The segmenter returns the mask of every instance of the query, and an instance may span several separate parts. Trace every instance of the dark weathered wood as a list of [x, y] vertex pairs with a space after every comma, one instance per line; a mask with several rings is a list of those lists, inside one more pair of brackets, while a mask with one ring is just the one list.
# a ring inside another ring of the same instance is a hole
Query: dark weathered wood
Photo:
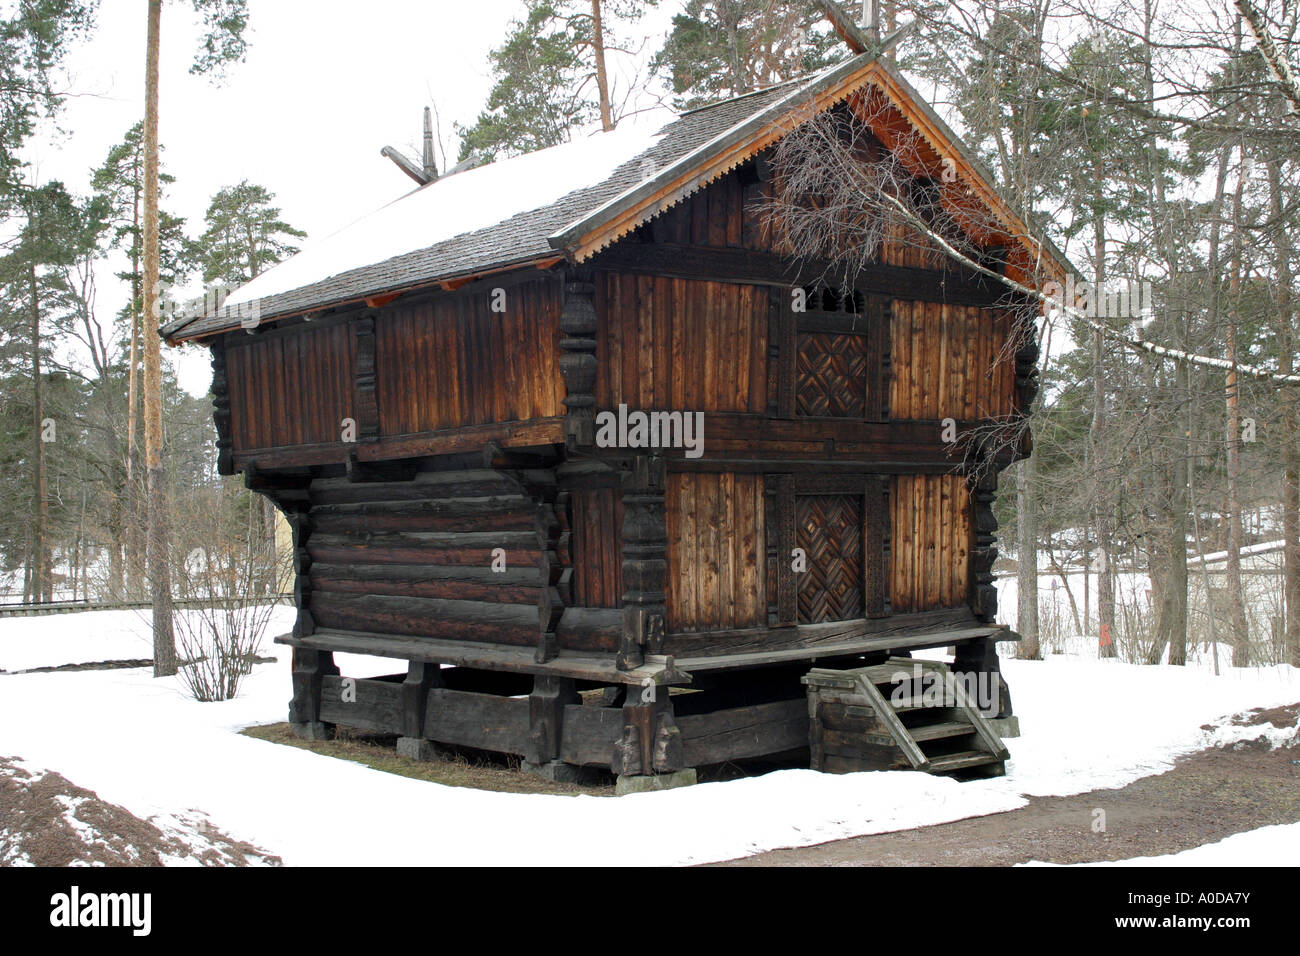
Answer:
[[887, 483], [880, 475], [872, 475], [865, 478], [866, 489], [863, 495], [863, 586], [865, 613], [868, 618], [882, 618], [888, 614], [888, 566], [886, 562], [886, 546], [888, 514], [888, 507], [886, 493]]
[[775, 489], [775, 521], [770, 527], [769, 533], [774, 533], [776, 538], [777, 602], [777, 624], [782, 626], [795, 624], [797, 617], [797, 583], [792, 565], [793, 551], [796, 546], [794, 477], [790, 475], [779, 475], [768, 479]]
[[534, 687], [528, 701], [529, 711], [529, 733], [524, 758], [533, 764], [545, 764], [560, 757], [564, 715], [569, 705], [581, 704], [572, 679], [540, 675], [535, 678]]
[[425, 737], [440, 743], [522, 755], [527, 755], [529, 744], [529, 700], [452, 690], [444, 688], [433, 688], [428, 692], [424, 729]]
[[627, 700], [622, 708], [623, 720], [622, 734], [614, 748], [610, 766], [615, 775], [645, 775], [675, 771], [685, 767], [682, 736], [675, 722], [671, 699], [663, 688], [656, 693], [654, 687], [644, 687], [639, 693], [635, 687], [629, 687]]
[[406, 733], [404, 685], [389, 682], [329, 675], [322, 678], [320, 719], [329, 723], [381, 734], [402, 734], [419, 738], [420, 733]]
[[645, 654], [662, 654], [666, 614], [665, 575], [666, 569], [665, 474], [663, 459], [657, 456], [639, 455], [632, 458], [623, 479], [624, 520], [622, 537], [624, 594], [622, 612], [623, 629], [618, 650], [619, 667], [626, 670], [641, 665]]
[[293, 695], [289, 707], [289, 722], [293, 724], [314, 725], [324, 721], [321, 715], [322, 685], [327, 676], [337, 676], [339, 672], [333, 661], [333, 654], [328, 651], [296, 646], [293, 651], [292, 670]]
[[577, 704], [565, 706], [561, 726], [561, 738], [559, 759], [572, 765], [609, 767], [614, 746], [621, 736], [624, 720], [621, 707], [590, 707]]
[[410, 661], [408, 668], [408, 674], [401, 688], [402, 714], [402, 734], [409, 738], [423, 738], [427, 696], [431, 688], [444, 686], [440, 665], [421, 661]]
[[569, 448], [591, 448], [595, 441], [594, 407], [595, 403], [594, 391], [598, 364], [596, 355], [598, 322], [594, 299], [594, 288], [589, 270], [575, 270], [566, 281], [564, 303], [560, 320], [560, 329], [564, 336], [560, 343], [563, 353], [558, 362], [565, 386], [564, 439]]
[[215, 444], [217, 452], [217, 473], [221, 475], [234, 475], [233, 454], [233, 443], [231, 435], [231, 403], [227, 370], [225, 336], [214, 338], [211, 347], [213, 411], [214, 424], [217, 436]]
[[806, 701], [801, 698], [747, 706], [701, 714], [676, 716], [676, 723], [680, 731], [685, 765], [695, 767], [765, 756], [803, 748], [808, 744], [808, 713]]
[[[670, 658], [651, 658], [640, 669], [619, 670], [613, 654], [573, 651], [543, 664], [536, 663], [534, 647], [398, 635], [371, 631], [322, 628], [305, 637], [284, 634], [275, 638], [276, 643], [330, 652], [348, 652], [407, 660], [420, 660], [450, 664], [460, 667], [528, 674], [552, 674], [605, 684], [634, 684], [640, 687], [646, 680], [672, 684], [689, 683], [689, 674], [681, 671]], [[561, 639], [563, 643], [569, 616], [583, 609], [567, 609], [561, 624]], [[599, 612], [616, 618], [608, 630], [618, 633], [617, 612]]]
[[[796, 261], [778, 254], [755, 250], [713, 248], [672, 244], [614, 245], [593, 259], [594, 267], [620, 272], [790, 288], [819, 281], [825, 276], [837, 276], [842, 270], [832, 264], [811, 259]], [[972, 273], [964, 273], [955, 269], [945, 273], [921, 268], [874, 263], [853, 278], [853, 286], [865, 293], [918, 301], [983, 306], [1006, 304], [1006, 286]]]
[[970, 506], [972, 514], [973, 539], [969, 565], [971, 606], [978, 620], [990, 622], [995, 621], [997, 612], [997, 593], [993, 576], [993, 567], [997, 557], [996, 533], [999, 524], [992, 508], [996, 497], [997, 472], [986, 468], [971, 480]]
[[355, 403], [358, 440], [371, 441], [380, 436], [380, 418], [376, 387], [376, 354], [375, 319], [373, 314], [367, 313], [356, 320], [352, 326], [356, 339], [355, 384], [356, 396]]

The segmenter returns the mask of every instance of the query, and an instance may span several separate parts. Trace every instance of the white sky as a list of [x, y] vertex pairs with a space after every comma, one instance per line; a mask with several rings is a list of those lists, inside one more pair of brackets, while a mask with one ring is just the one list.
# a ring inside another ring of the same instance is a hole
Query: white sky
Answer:
[[[443, 144], [454, 163], [453, 121], [469, 124], [484, 106], [491, 82], [487, 52], [503, 38], [509, 21], [524, 10], [520, 0], [250, 0], [250, 48], [246, 62], [231, 67], [222, 86], [188, 72], [201, 30], [187, 0], [169, 0], [164, 5], [161, 35], [160, 132], [164, 170], [177, 178], [164, 196], [164, 208], [187, 219], [187, 232], [197, 236], [211, 195], [246, 178], [273, 191], [285, 220], [319, 239], [411, 190], [415, 184], [378, 152], [386, 144], [414, 154], [419, 146], [422, 108], [432, 101], [439, 110]], [[48, 125], [27, 152], [36, 181], [63, 180], [73, 192], [88, 192], [91, 172], [143, 113], [145, 0], [103, 0], [94, 35], [67, 58], [69, 96], [57, 121], [62, 133]], [[211, 378], [206, 349], [167, 350], [187, 391], [205, 395]], [[639, 24], [631, 45], [642, 48], [641, 61], [656, 51], [681, 0], [666, 0]], [[127, 293], [112, 278], [113, 267], [100, 268], [99, 318], [106, 322], [124, 303]]]

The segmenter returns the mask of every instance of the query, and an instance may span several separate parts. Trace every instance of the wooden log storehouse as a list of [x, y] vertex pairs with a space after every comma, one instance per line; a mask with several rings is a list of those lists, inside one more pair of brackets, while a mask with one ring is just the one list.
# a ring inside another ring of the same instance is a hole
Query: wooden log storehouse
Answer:
[[[256, 278], [216, 312], [179, 319], [163, 329], [169, 342], [198, 341], [211, 348], [219, 471], [272, 498], [293, 528], [297, 624], [279, 640], [293, 649], [291, 724], [316, 738], [341, 725], [397, 736], [405, 754], [444, 744], [518, 755], [529, 769], [558, 778], [584, 766], [610, 769], [623, 782], [689, 778], [693, 768], [810, 750], [813, 766], [831, 771], [896, 765], [938, 771], [1001, 762], [1007, 752], [970, 700], [928, 712], [884, 697], [885, 671], [917, 648], [955, 647], [949, 673], [1001, 682], [994, 642], [1015, 637], [996, 625], [994, 498], [998, 472], [1029, 451], [1025, 440], [973, 462], [940, 433], [947, 418], [964, 430], [1021, 417], [1036, 389], [1034, 324], [996, 280], [947, 265], [915, 245], [884, 240], [871, 263], [838, 287], [775, 240], [759, 208], [774, 184], [766, 156], [799, 118], [834, 109], [868, 115], [880, 151], [911, 136], [916, 179], [974, 197], [1016, 237], [1028, 233], [952, 133], [886, 59], [864, 54], [811, 76], [684, 113], [654, 134], [630, 128], [442, 177]], [[1027, 239], [988, 249], [988, 261], [1024, 283], [1065, 265]], [[332, 657], [341, 651], [404, 661], [400, 674], [346, 683]], [[1003, 692], [996, 717], [1011, 715]]]

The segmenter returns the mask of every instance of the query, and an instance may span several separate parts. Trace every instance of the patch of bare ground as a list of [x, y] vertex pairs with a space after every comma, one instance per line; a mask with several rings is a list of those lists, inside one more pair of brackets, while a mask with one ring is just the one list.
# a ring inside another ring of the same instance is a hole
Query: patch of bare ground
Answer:
[[[1300, 747], [1271, 748], [1262, 737], [1226, 748], [1204, 750], [1180, 759], [1172, 769], [1117, 789], [1099, 790], [1067, 797], [1031, 797], [1028, 805], [1018, 810], [929, 827], [854, 838], [808, 847], [769, 852], [719, 865], [777, 866], [1004, 866], [1036, 860], [1059, 863], [1079, 863], [1171, 854], [1221, 840], [1231, 835], [1270, 825], [1300, 822]], [[1252, 710], [1233, 720], [1237, 726], [1297, 727], [1300, 703], [1284, 707]], [[1104, 831], [1093, 830], [1098, 810], [1104, 811]]]
[[248, 727], [243, 731], [245, 735], [274, 743], [302, 748], [320, 754], [357, 762], [376, 770], [447, 785], [503, 792], [563, 795], [587, 794], [601, 796], [613, 796], [614, 788], [608, 773], [591, 772], [586, 782], [576, 783], [549, 781], [538, 776], [520, 771], [518, 758], [439, 746], [432, 760], [418, 760], [398, 755], [394, 748], [396, 738], [391, 735], [372, 734], [343, 727], [336, 728], [336, 738], [326, 741], [306, 741], [294, 735], [288, 722]]
[[159, 866], [189, 862], [207, 866], [279, 865], [280, 860], [250, 844], [227, 836], [197, 814], [180, 821], [167, 833], [152, 821], [142, 819], [121, 807], [101, 800], [94, 792], [75, 785], [58, 773], [27, 770], [15, 757], [0, 757], [0, 866]]

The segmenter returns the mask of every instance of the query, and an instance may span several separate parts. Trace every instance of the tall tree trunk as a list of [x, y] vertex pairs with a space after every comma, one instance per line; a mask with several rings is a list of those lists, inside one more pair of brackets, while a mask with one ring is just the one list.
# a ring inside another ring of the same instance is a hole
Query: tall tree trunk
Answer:
[[52, 555], [50, 540], [44, 418], [44, 388], [41, 355], [42, 344], [40, 291], [35, 262], [29, 263], [31, 341], [32, 349], [34, 450], [34, 504], [33, 591], [36, 601], [49, 601], [53, 600]]
[[1240, 551], [1243, 546], [1242, 509], [1240, 481], [1240, 432], [1241, 428], [1237, 374], [1239, 309], [1242, 263], [1241, 207], [1246, 165], [1243, 150], [1240, 159], [1233, 212], [1233, 248], [1229, 279], [1228, 324], [1226, 342], [1227, 358], [1234, 366], [1226, 373], [1225, 396], [1227, 427], [1226, 467], [1227, 521], [1227, 588], [1231, 617], [1233, 657], [1233, 665], [1239, 667], [1249, 665], [1249, 637], [1242, 589]]
[[613, 130], [615, 125], [612, 116], [605, 56], [605, 45], [603, 31], [602, 0], [591, 0], [593, 27], [593, 49], [599, 98], [599, 107], [603, 131]]
[[1036, 460], [1031, 456], [1018, 462], [1016, 480], [1017, 522], [1017, 632], [1021, 635], [1020, 656], [1029, 659], [1041, 659], [1038, 605], [1037, 544], [1037, 512], [1034, 492]]
[[[1114, 611], [1111, 512], [1108, 493], [1109, 477], [1106, 473], [1104, 448], [1106, 437], [1106, 398], [1103, 343], [1102, 333], [1098, 329], [1093, 336], [1093, 413], [1089, 434], [1092, 469], [1092, 489], [1098, 562], [1098, 585], [1099, 657], [1116, 657]], [[1105, 250], [1104, 225], [1099, 203], [1094, 218], [1094, 285], [1092, 301], [1099, 304], [1102, 300], [1105, 277]], [[1098, 315], [1099, 322], [1105, 317]]]
[[[1189, 508], [1188, 489], [1189, 457], [1184, 452], [1186, 444], [1185, 438], [1173, 460], [1172, 485], [1169, 504], [1169, 523], [1166, 548], [1165, 582], [1162, 591], [1162, 599], [1156, 625], [1156, 634], [1151, 663], [1158, 663], [1165, 646], [1169, 646], [1169, 664], [1179, 666], [1186, 665], [1187, 606], [1188, 580], [1187, 553], [1188, 517]], [[1190, 370], [1187, 363], [1179, 362], [1175, 368], [1179, 394], [1190, 398]]]
[[178, 672], [173, 628], [169, 554], [169, 521], [162, 453], [161, 401], [162, 397], [161, 350], [156, 303], [159, 290], [158, 129], [158, 101], [161, 0], [149, 0], [146, 71], [144, 227], [143, 316], [145, 427], [145, 450], [147, 486], [149, 580], [153, 609], [154, 676], [170, 676]]
[[[141, 475], [141, 458], [139, 446], [140, 392], [140, 353], [142, 325], [141, 308], [142, 294], [140, 277], [141, 267], [138, 237], [132, 240], [132, 274], [131, 333], [128, 358], [127, 437], [125, 496], [127, 501], [125, 531], [127, 570], [127, 590], [132, 600], [143, 599], [145, 591], [144, 583], [146, 576], [145, 548], [141, 530], [145, 522]], [[139, 226], [139, 212], [137, 199], [134, 225]]]
[[[1284, 388], [1280, 390], [1283, 465], [1282, 516], [1284, 547], [1284, 595], [1285, 601], [1284, 660], [1300, 668], [1300, 444], [1297, 409], [1297, 397], [1293, 388]], [[1284, 374], [1293, 374], [1295, 340], [1292, 307], [1291, 245], [1283, 217], [1280, 160], [1271, 160], [1266, 165], [1268, 177], [1270, 218], [1273, 222], [1276, 283], [1277, 330], [1279, 354], [1279, 371]]]

